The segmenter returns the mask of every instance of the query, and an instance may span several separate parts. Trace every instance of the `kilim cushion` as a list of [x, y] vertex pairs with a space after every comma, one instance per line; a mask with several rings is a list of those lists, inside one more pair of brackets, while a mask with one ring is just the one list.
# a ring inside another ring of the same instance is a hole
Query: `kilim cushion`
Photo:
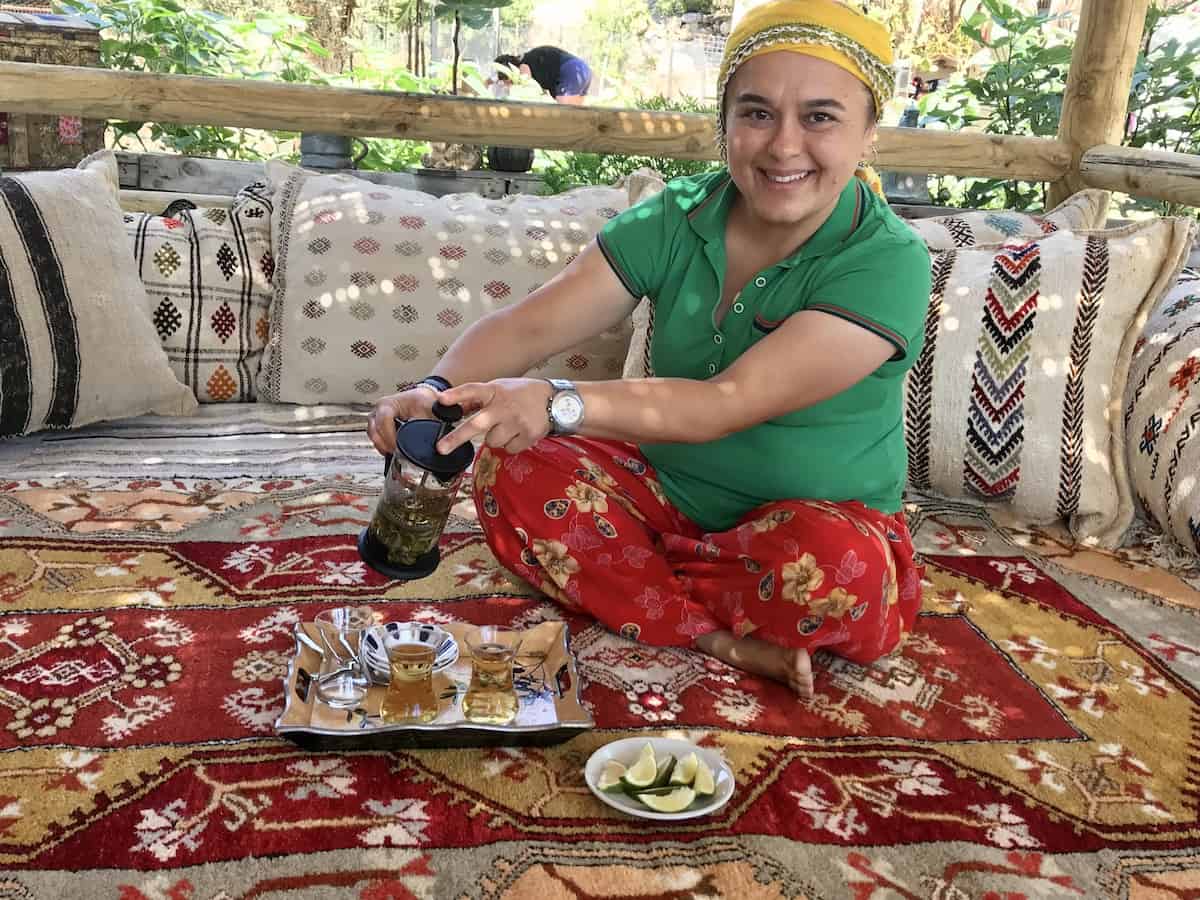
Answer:
[[1057, 232], [1032, 240], [932, 252], [933, 283], [923, 349], [908, 376], [906, 422], [910, 484], [942, 495], [1005, 504], [1016, 518], [1037, 524], [1066, 519], [1075, 538], [1113, 547], [1132, 520], [1134, 507], [1126, 470], [1124, 421], [1121, 410], [1132, 350], [1145, 318], [1178, 274], [1194, 237], [1193, 219], [1154, 219], [1108, 231]]
[[1200, 361], [1200, 273], [1186, 272], [1156, 307], [1134, 347], [1129, 380], [1125, 393], [1124, 424], [1128, 431], [1127, 456], [1132, 484], [1140, 503], [1181, 546], [1200, 556]]
[[1049, 212], [1038, 215], [1002, 210], [967, 210], [951, 215], [907, 220], [909, 225], [923, 238], [930, 250], [950, 249], [1007, 241], [1015, 238], [1034, 237], [1060, 230], [1078, 230], [1104, 228], [1108, 203], [1108, 192], [1087, 188], [1073, 195]]
[[125, 227], [148, 297], [149, 311], [172, 368], [179, 380], [191, 387], [200, 402], [243, 402], [256, 400], [255, 382], [266, 342], [274, 265], [270, 239], [271, 201], [262, 184], [252, 184], [237, 194], [230, 208], [181, 209], [168, 215], [126, 214]]
[[[277, 265], [268, 344], [258, 384], [260, 399], [294, 403], [368, 402], [426, 376], [451, 343], [470, 325], [489, 312], [519, 300], [559, 272], [626, 203], [624, 190], [602, 187], [584, 188], [551, 197], [519, 196], [496, 200], [466, 193], [441, 197], [373, 184], [345, 174], [319, 175], [272, 161], [267, 168], [275, 205], [271, 232]], [[629, 325], [625, 325], [554, 357], [534, 370], [539, 377], [598, 379], [619, 377], [628, 345]]]
[[124, 241], [121, 211], [117, 202], [117, 163], [112, 152], [102, 151], [83, 160], [78, 168], [0, 178], [0, 438], [48, 429], [67, 429], [97, 421], [152, 413], [184, 415], [195, 411], [196, 399], [173, 375], [144, 308], [146, 295]]

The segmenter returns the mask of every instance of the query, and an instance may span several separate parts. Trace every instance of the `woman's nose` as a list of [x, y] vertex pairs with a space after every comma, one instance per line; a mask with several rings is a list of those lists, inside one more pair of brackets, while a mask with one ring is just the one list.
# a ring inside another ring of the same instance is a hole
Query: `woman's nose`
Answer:
[[803, 151], [805, 134], [801, 123], [789, 118], [781, 118], [778, 122], [769, 145], [770, 152], [778, 159], [785, 159], [796, 155]]

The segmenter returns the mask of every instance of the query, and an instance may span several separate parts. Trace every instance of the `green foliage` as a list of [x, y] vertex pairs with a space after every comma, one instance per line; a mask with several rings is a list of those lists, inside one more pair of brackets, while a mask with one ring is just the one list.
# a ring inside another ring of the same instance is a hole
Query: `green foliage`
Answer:
[[[962, 24], [962, 32], [980, 45], [991, 64], [981, 73], [957, 77], [943, 90], [922, 98], [923, 123], [955, 129], [974, 128], [988, 133], [1053, 137], [1057, 134], [1063, 94], [1073, 46], [1073, 36], [1054, 25], [1052, 19], [1022, 13], [1002, 0], [981, 0], [985, 8]], [[1189, 153], [1200, 153], [1200, 41], [1179, 42], [1176, 16], [1188, 15], [1186, 2], [1161, 7], [1151, 6], [1146, 15], [1142, 50], [1132, 80], [1124, 145]], [[994, 179], [964, 179], [941, 177], [933, 179], [933, 202], [944, 205], [1031, 210], [1044, 208], [1043, 185]], [[1138, 210], [1167, 215], [1195, 215], [1197, 210], [1183, 205], [1125, 199], [1119, 202], [1123, 215]]]
[[510, 5], [511, 0], [438, 0], [434, 12], [441, 21], [454, 22], [457, 17], [462, 26], [477, 29], [486, 27], [492, 23], [492, 10]]
[[[548, 193], [558, 193], [580, 185], [611, 185], [620, 178], [640, 168], [648, 167], [657, 171], [667, 180], [677, 177], [701, 173], [718, 167], [717, 163], [706, 161], [693, 161], [659, 157], [548, 151], [543, 154], [551, 163], [540, 172]], [[692, 98], [667, 98], [659, 96], [637, 98], [636, 106], [641, 109], [701, 113], [716, 116], [715, 108]]]
[[[1191, 154], [1200, 152], [1200, 39], [1182, 43], [1175, 36], [1179, 31], [1170, 20], [1184, 13], [1191, 3], [1182, 2], [1165, 8], [1151, 6], [1146, 17], [1142, 52], [1139, 56], [1132, 81], [1129, 111], [1123, 143], [1128, 146], [1155, 148]], [[1128, 199], [1120, 204], [1123, 215], [1138, 210], [1147, 210], [1162, 215], [1197, 215], [1196, 209], [1178, 204]]]
[[500, 10], [500, 20], [502, 29], [516, 36], [523, 36], [534, 20], [535, 0], [514, 0]]
[[452, 93], [457, 94], [459, 89], [460, 32], [463, 27], [478, 29], [485, 28], [491, 24], [494, 10], [510, 5], [511, 0], [438, 0], [438, 4], [434, 9], [434, 14], [439, 19], [453, 23], [453, 57], [450, 82]]
[[650, 27], [651, 17], [646, 0], [597, 0], [587, 11], [583, 33], [586, 37], [582, 53], [597, 76], [610, 73], [626, 71], [634, 51], [640, 45], [640, 39]]
[[[1057, 133], [1064, 87], [1072, 51], [1071, 36], [1053, 24], [1056, 19], [1043, 15], [1027, 15], [1003, 0], [981, 0], [983, 8], [961, 24], [962, 31], [985, 50], [992, 61], [983, 73], [955, 80], [944, 90], [922, 97], [921, 105], [925, 123], [940, 123], [951, 129], [976, 128], [990, 134], [1053, 136]], [[998, 179], [937, 179], [935, 203], [959, 202], [975, 208], [1041, 209], [1045, 199], [1042, 185]]]
[[[101, 29], [101, 62], [110, 68], [169, 74], [201, 75], [228, 78], [264, 78], [292, 82], [323, 82], [323, 74], [308, 61], [313, 56], [323, 56], [326, 52], [304, 32], [305, 20], [288, 14], [262, 13], [248, 22], [237, 22], [219, 14], [187, 7], [174, 0], [60, 0], [58, 9], [83, 17]], [[145, 128], [149, 138], [181, 153], [257, 160], [276, 153], [279, 142], [294, 135], [208, 126], [184, 126], [121, 122], [112, 124], [116, 146], [127, 146], [131, 140], [144, 144], [142, 133]]]
[[[975, 14], [979, 0], [873, 0], [867, 8], [869, 14], [885, 24], [894, 39], [897, 59], [910, 60], [919, 69], [934, 69], [934, 59], [940, 56], [949, 56], [957, 60], [970, 56], [977, 48], [971, 38], [960, 29], [960, 23]], [[914, 12], [918, 18], [914, 24]]]
[[654, 0], [653, 5], [655, 14], [662, 16], [676, 16], [688, 13], [715, 14], [729, 14], [732, 9], [732, 0]]

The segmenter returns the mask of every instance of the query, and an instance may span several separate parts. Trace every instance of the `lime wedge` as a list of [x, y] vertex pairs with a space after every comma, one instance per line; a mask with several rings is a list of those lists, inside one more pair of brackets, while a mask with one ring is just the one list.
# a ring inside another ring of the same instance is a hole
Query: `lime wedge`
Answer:
[[670, 813], [679, 812], [691, 805], [695, 798], [695, 792], [689, 787], [677, 787], [665, 794], [645, 792], [636, 795], [641, 802], [651, 809], [659, 812]]
[[648, 741], [644, 746], [636, 762], [625, 771], [620, 777], [624, 786], [635, 788], [645, 788], [653, 786], [658, 773], [652, 745]]
[[600, 775], [597, 785], [600, 790], [608, 792], [619, 791], [623, 789], [622, 777], [626, 771], [626, 767], [621, 763], [615, 760], [608, 760], [605, 764], [604, 768]]
[[677, 763], [670, 777], [670, 784], [687, 786], [692, 784], [695, 778], [697, 767], [699, 761], [697, 756], [694, 752], [690, 752]]
[[659, 760], [657, 763], [655, 778], [651, 786], [656, 788], [668, 785], [676, 765], [676, 761], [674, 755], [668, 755], [665, 759]]
[[710, 767], [702, 760], [697, 760], [695, 775], [692, 785], [697, 797], [708, 797], [715, 793], [715, 782], [714, 775]]

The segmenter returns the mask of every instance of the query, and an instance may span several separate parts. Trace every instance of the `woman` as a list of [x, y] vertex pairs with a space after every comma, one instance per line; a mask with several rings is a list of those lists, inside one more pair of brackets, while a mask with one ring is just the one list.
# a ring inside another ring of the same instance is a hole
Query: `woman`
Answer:
[[[394, 418], [427, 415], [435, 398], [477, 411], [440, 443], [443, 453], [474, 437], [484, 441], [475, 469], [474, 494], [488, 542], [502, 564], [571, 609], [586, 611], [620, 634], [652, 644], [696, 647], [737, 667], [785, 682], [803, 698], [813, 696], [810, 652], [821, 647], [863, 663], [893, 650], [912, 627], [920, 602], [920, 580], [900, 502], [906, 470], [902, 399], [903, 376], [920, 350], [929, 291], [929, 257], [923, 245], [856, 173], [875, 137], [877, 117], [892, 88], [888, 35], [880, 24], [831, 0], [776, 0], [749, 11], [730, 37], [719, 80], [720, 137], [728, 168], [672, 182], [663, 192], [616, 217], [574, 263], [526, 300], [476, 323], [447, 352], [428, 384], [379, 401], [368, 428], [373, 443], [384, 453], [394, 445]], [[644, 294], [656, 304], [652, 352], [656, 378], [570, 384], [510, 376], [624, 320]]]
[[[555, 46], [545, 45], [533, 48], [520, 57], [508, 54], [495, 58], [496, 63], [518, 69], [525, 77], [531, 77], [560, 104], [571, 105], [583, 105], [593, 77], [590, 68], [584, 60]], [[501, 70], [495, 80], [511, 87], [509, 76]], [[485, 85], [493, 87], [493, 80], [489, 78]]]

